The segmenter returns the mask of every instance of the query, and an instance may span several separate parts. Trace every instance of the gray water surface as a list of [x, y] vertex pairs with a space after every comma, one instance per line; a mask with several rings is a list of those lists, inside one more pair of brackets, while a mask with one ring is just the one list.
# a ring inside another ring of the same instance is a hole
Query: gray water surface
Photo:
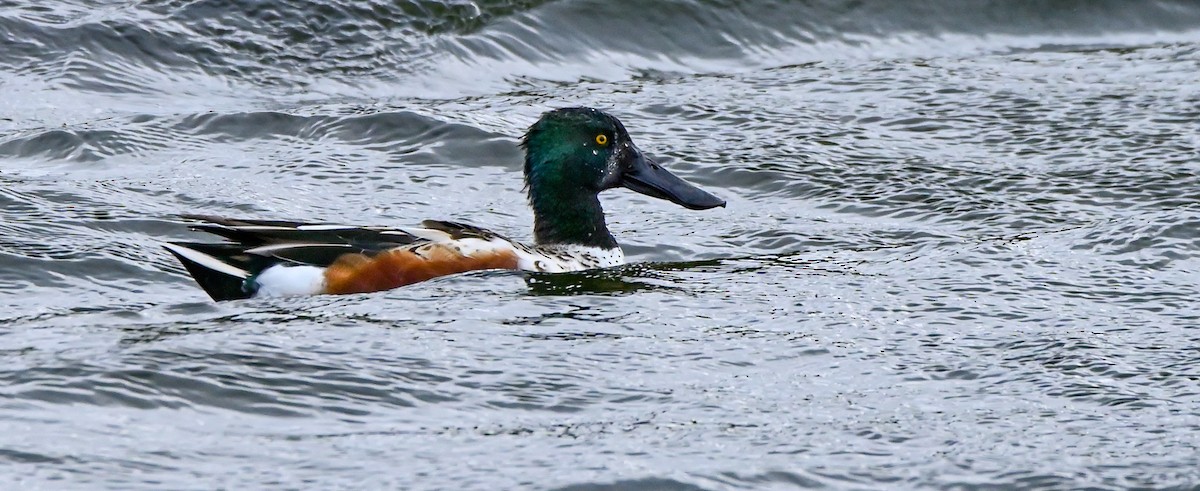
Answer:
[[[1050, 489], [1200, 489], [1200, 79], [1200, 5], [1189, 1], [934, 1], [449, 1], [28, 1], [0, 2], [0, 311], [0, 489]], [[610, 227], [634, 264], [612, 270], [560, 275], [477, 272], [377, 294], [212, 303], [159, 244], [201, 238], [176, 217], [182, 213], [410, 226], [429, 218], [471, 222], [517, 238], [531, 237], [516, 141], [543, 110], [570, 105], [598, 106], [620, 117], [639, 145], [673, 171], [728, 200], [728, 208], [696, 212], [621, 190], [602, 196]]]

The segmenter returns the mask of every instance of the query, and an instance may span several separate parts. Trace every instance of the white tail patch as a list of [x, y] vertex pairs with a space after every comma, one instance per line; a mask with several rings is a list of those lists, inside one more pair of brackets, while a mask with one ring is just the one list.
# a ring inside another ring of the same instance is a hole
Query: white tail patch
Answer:
[[254, 280], [258, 287], [255, 297], [282, 296], [313, 295], [323, 293], [325, 286], [325, 268], [310, 266], [288, 266], [277, 264], [262, 271]]
[[164, 247], [177, 254], [206, 268], [215, 271], [238, 278], [248, 278], [249, 272], [226, 263], [210, 255], [179, 245], [167, 243]]

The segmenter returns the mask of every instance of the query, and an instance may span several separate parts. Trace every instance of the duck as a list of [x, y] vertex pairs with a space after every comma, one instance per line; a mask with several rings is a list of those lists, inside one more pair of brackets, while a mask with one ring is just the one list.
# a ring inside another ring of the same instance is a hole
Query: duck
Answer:
[[516, 270], [532, 272], [557, 273], [616, 267], [625, 263], [624, 253], [607, 227], [598, 194], [619, 187], [699, 211], [726, 206], [726, 201], [680, 178], [641, 151], [618, 118], [592, 107], [570, 107], [549, 110], [530, 126], [518, 143], [524, 151], [523, 175], [528, 202], [533, 212], [533, 244], [524, 244], [484, 228], [452, 221], [424, 220], [419, 227], [362, 226], [281, 220], [239, 219], [193, 214], [183, 215], [191, 229], [224, 238], [219, 242], [167, 242], [162, 245], [181, 262], [187, 272], [214, 301], [301, 295], [368, 293], [393, 289], [443, 276], [478, 270]]

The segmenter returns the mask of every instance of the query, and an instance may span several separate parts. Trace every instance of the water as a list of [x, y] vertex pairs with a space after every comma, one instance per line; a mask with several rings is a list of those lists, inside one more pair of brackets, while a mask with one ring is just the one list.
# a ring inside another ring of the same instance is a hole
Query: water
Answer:
[[[18, 0], [0, 5], [0, 267], [0, 487], [7, 489], [867, 489], [1194, 488], [1200, 485], [1200, 70], [1200, 5], [1188, 1], [941, 2], [505, 1], [408, 0], [268, 2], [249, 0], [107, 2]], [[483, 271], [379, 294], [212, 303], [158, 244], [199, 238], [174, 216], [182, 213], [406, 225], [428, 218], [468, 221], [518, 237], [530, 237], [516, 138], [545, 109], [579, 104], [602, 107], [621, 117], [641, 147], [679, 174], [730, 201], [727, 209], [694, 212], [625, 191], [605, 193], [610, 226], [635, 264], [611, 271], [549, 276]]]

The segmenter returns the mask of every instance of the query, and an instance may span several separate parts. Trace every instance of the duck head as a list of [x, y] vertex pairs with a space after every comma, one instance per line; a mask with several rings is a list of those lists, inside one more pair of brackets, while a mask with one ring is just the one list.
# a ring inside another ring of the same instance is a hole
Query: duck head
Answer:
[[569, 192], [594, 195], [611, 188], [622, 187], [653, 197], [667, 200], [693, 210], [702, 210], [726, 205], [725, 201], [677, 177], [645, 154], [637, 147], [620, 121], [607, 113], [592, 108], [577, 107], [552, 110], [543, 114], [539, 120], [531, 126], [521, 143], [526, 153], [524, 172], [531, 201], [536, 200], [538, 194], [546, 192], [558, 193]]
[[645, 154], [636, 146], [619, 120], [597, 109], [578, 107], [552, 110], [543, 114], [530, 128], [520, 143], [525, 151], [524, 174], [529, 200], [535, 216], [535, 238], [539, 244], [574, 244], [610, 249], [618, 247], [607, 228], [597, 195], [604, 190], [622, 187], [653, 197], [670, 201], [690, 209], [701, 210], [726, 205], [725, 201], [675, 176]]

